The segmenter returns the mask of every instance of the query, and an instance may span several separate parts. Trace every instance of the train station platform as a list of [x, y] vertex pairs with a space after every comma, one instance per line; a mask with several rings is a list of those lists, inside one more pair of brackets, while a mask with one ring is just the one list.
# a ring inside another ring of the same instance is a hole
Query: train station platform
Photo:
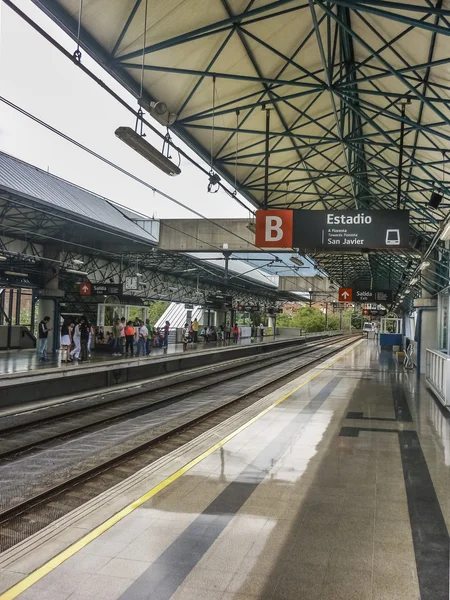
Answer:
[[36, 350], [8, 351], [0, 352], [0, 413], [5, 407], [20, 406], [76, 394], [126, 385], [133, 385], [145, 379], [193, 368], [210, 365], [226, 360], [260, 354], [338, 335], [340, 332], [331, 331], [292, 337], [272, 336], [254, 338], [244, 338], [235, 343], [230, 341], [190, 344], [185, 351], [182, 344], [171, 344], [166, 348], [154, 348], [149, 356], [113, 356], [109, 353], [92, 351], [92, 358], [80, 365], [76, 360], [72, 363], [62, 363], [60, 353], [49, 357], [48, 361], [40, 362]]
[[192, 600], [201, 597], [214, 600], [447, 600], [449, 596], [449, 544], [447, 527], [450, 521], [448, 439], [449, 417], [417, 378], [397, 364], [392, 353], [381, 350], [374, 340], [359, 341], [145, 468], [137, 474], [0, 555], [0, 600], [90, 600]]

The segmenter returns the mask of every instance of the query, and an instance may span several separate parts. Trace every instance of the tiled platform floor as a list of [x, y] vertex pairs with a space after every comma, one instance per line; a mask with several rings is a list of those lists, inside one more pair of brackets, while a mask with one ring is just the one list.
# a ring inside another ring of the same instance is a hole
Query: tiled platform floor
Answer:
[[[19, 598], [37, 600], [145, 600], [411, 600], [447, 600], [449, 596], [449, 554], [447, 525], [450, 521], [449, 490], [450, 456], [448, 417], [421, 384], [395, 364], [390, 353], [380, 353], [375, 341], [364, 341], [257, 420], [125, 518], [24, 592]], [[14, 564], [3, 574], [17, 581], [20, 570], [27, 572], [26, 565]]]

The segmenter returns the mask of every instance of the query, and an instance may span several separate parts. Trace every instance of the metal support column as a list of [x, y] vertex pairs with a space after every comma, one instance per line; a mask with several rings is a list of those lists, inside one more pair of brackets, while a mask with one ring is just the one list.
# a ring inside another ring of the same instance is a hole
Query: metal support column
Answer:
[[266, 113], [266, 120], [265, 143], [265, 156], [264, 179], [264, 209], [267, 209], [268, 205], [268, 195], [269, 173], [269, 145], [270, 123], [270, 108], [267, 108], [265, 103], [262, 108]]
[[404, 137], [404, 121], [406, 106], [410, 101], [409, 99], [406, 99], [401, 102], [401, 117], [402, 115], [400, 134], [399, 157], [398, 175], [397, 190], [397, 210], [400, 210], [401, 206], [401, 197], [402, 177], [403, 159]]
[[229, 271], [229, 259], [231, 255], [231, 252], [229, 251], [224, 251], [223, 254], [225, 260], [224, 273], [224, 279], [226, 283], [228, 281]]

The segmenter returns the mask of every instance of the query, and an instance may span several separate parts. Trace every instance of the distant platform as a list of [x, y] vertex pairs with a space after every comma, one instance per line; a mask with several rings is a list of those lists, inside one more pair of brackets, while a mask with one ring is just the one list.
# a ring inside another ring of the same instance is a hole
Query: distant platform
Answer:
[[149, 356], [129, 357], [112, 355], [93, 351], [91, 359], [85, 362], [61, 363], [60, 354], [50, 356], [48, 361], [40, 362], [36, 350], [7, 351], [0, 353], [0, 409], [11, 407], [29, 407], [47, 400], [73, 398], [92, 393], [98, 393], [113, 387], [138, 385], [144, 380], [175, 373], [183, 370], [200, 368], [226, 361], [269, 352], [275, 348], [284, 348], [336, 335], [338, 332], [311, 334], [307, 337], [281, 337], [245, 338], [237, 342], [218, 342], [191, 344], [185, 351], [182, 344], [169, 345], [168, 349], [154, 349]]
[[115, 356], [103, 349], [99, 351], [93, 350], [90, 358], [85, 362], [74, 361], [70, 363], [61, 362], [61, 353], [49, 354], [47, 361], [40, 361], [37, 350], [33, 349], [20, 350], [0, 351], [0, 377], [10, 374], [15, 375], [31, 371], [44, 371], [57, 368], [70, 369], [78, 369], [96, 365], [107, 365], [115, 363], [143, 360], [148, 360], [180, 354], [199, 352], [212, 349], [252, 345], [250, 344], [272, 343], [277, 340], [281, 341], [285, 338], [278, 336], [269, 336], [261, 338], [244, 338], [235, 343], [228, 341], [222, 341], [206, 343], [202, 341], [196, 344], [189, 344], [187, 350], [183, 350], [183, 344], [171, 344], [166, 348], [153, 348], [149, 356], [140, 356], [128, 357], [124, 355], [120, 356]]

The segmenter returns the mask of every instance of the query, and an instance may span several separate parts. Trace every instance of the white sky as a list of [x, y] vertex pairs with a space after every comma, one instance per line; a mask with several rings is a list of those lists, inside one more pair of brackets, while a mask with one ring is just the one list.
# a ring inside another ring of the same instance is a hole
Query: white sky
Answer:
[[[186, 159], [182, 159], [182, 174], [174, 179], [164, 174], [117, 139], [114, 134], [116, 127], [124, 125], [134, 127], [134, 117], [70, 61], [11, 10], [0, 1], [0, 95], [14, 103], [129, 171], [208, 217], [248, 217], [249, 213], [225, 193], [206, 194], [207, 177]], [[153, 193], [148, 189], [81, 150], [0, 102], [0, 149], [99, 194], [150, 216], [161, 218], [195, 216]], [[29, 0], [15, 0], [15, 4], [73, 54], [76, 44]], [[137, 108], [137, 102], [84, 52], [82, 62], [133, 106]], [[147, 131], [148, 140], [161, 150], [161, 139]], [[159, 127], [155, 120], [151, 120], [155, 127]], [[179, 140], [177, 144], [187, 150]]]
[[[116, 138], [114, 131], [119, 126], [127, 125], [134, 128], [134, 116], [102, 89], [0, 0], [0, 95], [147, 182], [209, 218], [247, 218], [250, 213], [222, 191], [212, 195], [206, 192], [207, 176], [184, 158], [181, 164], [182, 174], [174, 178], [167, 176]], [[196, 218], [193, 214], [148, 189], [4, 104], [0, 101], [0, 150], [8, 153], [116, 202], [150, 216], [161, 218]], [[15, 0], [16, 5], [61, 44], [72, 54], [77, 45], [30, 0]], [[137, 108], [137, 101], [84, 52], [81, 62], [132, 106]], [[235, 262], [229, 265], [231, 270], [241, 273], [249, 270], [248, 264]], [[147, 139], [161, 150], [161, 139], [147, 130]], [[265, 273], [252, 272], [248, 275], [269, 284], [270, 278]], [[176, 138], [176, 143], [192, 156], [195, 154]], [[157, 122], [147, 115], [153, 125], [163, 131]]]

